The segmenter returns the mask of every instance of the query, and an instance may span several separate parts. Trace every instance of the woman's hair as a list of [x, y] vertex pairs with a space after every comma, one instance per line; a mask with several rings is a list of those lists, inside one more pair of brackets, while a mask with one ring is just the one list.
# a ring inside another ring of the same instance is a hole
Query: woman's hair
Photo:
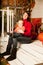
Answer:
[[28, 15], [28, 16], [27, 20], [30, 21], [30, 12], [29, 11], [25, 11]]

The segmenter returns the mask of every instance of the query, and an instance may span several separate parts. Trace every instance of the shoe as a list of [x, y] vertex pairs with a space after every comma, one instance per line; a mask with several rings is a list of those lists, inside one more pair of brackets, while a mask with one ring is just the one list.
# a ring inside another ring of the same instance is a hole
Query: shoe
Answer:
[[13, 61], [12, 60], [16, 59], [16, 56], [10, 56], [5, 60], [9, 61]]
[[0, 58], [4, 58], [3, 57], [0, 52]]
[[0, 55], [2, 56], [9, 55], [11, 53], [7, 52], [5, 52]]
[[17, 48], [13, 48], [11, 54], [6, 60], [9, 61], [16, 59]]

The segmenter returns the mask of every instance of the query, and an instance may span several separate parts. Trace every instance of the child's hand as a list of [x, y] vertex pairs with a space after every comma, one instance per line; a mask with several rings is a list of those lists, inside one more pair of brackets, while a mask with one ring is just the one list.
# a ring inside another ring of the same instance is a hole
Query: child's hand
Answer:
[[21, 28], [24, 32], [25, 31], [25, 27], [24, 26]]
[[24, 31], [22, 30], [18, 30], [17, 34], [18, 33], [22, 33], [23, 35]]

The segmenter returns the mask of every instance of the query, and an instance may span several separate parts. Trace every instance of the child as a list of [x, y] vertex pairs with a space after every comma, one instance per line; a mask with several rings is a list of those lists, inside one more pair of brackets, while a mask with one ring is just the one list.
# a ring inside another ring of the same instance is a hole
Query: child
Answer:
[[14, 32], [19, 33], [24, 33], [25, 28], [24, 28], [23, 24], [23, 20], [19, 20], [16, 25]]

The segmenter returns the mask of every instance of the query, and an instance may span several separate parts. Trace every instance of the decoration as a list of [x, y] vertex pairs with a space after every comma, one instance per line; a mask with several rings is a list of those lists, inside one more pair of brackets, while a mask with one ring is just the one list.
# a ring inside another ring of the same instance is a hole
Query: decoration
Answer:
[[7, 60], [3, 57], [4, 58], [0, 58], [0, 61], [1, 65], [10, 65]]
[[42, 42], [42, 46], [43, 44], [43, 32], [38, 35], [38, 39]]

